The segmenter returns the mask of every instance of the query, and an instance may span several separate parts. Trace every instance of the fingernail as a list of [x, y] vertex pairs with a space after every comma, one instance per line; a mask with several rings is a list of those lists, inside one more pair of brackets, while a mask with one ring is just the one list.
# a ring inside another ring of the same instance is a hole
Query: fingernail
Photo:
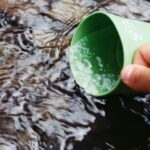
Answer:
[[122, 76], [123, 81], [127, 83], [128, 82], [133, 71], [133, 67], [131, 66], [127, 66], [122, 70], [121, 74], [121, 78]]

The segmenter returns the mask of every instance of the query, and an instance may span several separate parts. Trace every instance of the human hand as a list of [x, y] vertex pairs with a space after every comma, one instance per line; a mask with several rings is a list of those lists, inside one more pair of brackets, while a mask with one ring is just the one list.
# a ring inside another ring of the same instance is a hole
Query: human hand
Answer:
[[145, 93], [149, 93], [150, 91], [150, 44], [146, 44], [140, 47], [135, 55], [134, 62], [132, 65], [129, 65], [124, 68], [123, 69], [121, 72], [121, 77], [124, 83], [130, 87], [131, 88], [137, 91]]

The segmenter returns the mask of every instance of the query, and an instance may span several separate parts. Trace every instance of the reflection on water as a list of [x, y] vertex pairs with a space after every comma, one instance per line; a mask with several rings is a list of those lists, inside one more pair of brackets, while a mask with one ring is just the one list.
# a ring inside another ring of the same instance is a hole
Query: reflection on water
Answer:
[[149, 1], [137, 0], [130, 1], [126, 0], [114, 1], [107, 0], [103, 1], [81, 0], [28, 0], [1, 0], [0, 3], [0, 90], [0, 150], [51, 150], [49, 149], [57, 150], [62, 149], [71, 150], [102, 150], [126, 150], [130, 149], [135, 150], [146, 150], [150, 148], [150, 95], [146, 95], [133, 97], [121, 96], [98, 98], [87, 95], [84, 91], [76, 85], [69, 67], [68, 56], [68, 47], [75, 28], [83, 16], [99, 9], [107, 11], [124, 16], [132, 18], [138, 18], [141, 20], [149, 21], [150, 12], [149, 9], [150, 5]]

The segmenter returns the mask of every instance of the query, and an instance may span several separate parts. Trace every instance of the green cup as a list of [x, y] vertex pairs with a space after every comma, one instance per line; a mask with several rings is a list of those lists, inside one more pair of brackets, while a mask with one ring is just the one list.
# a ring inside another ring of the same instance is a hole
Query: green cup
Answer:
[[83, 20], [78, 27], [73, 37], [71, 44], [69, 55], [70, 62], [70, 66], [77, 84], [84, 88], [86, 92], [92, 95], [97, 96], [104, 96], [110, 94], [114, 94], [127, 93], [132, 90], [125, 86], [122, 82], [120, 78], [120, 73], [123, 67], [132, 63], [134, 55], [139, 46], [150, 41], [150, 24], [120, 17], [108, 13], [100, 12], [96, 12], [83, 19]]

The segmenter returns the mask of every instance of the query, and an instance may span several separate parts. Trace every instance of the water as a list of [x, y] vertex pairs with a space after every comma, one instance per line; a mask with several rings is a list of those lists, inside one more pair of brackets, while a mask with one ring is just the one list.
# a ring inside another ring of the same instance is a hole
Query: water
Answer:
[[150, 149], [150, 95], [138, 95], [134, 97], [122, 95], [99, 98], [88, 95], [82, 88], [75, 84], [74, 79], [70, 70], [68, 59], [68, 48], [75, 28], [80, 21], [82, 17], [96, 10], [103, 10], [131, 18], [135, 18], [149, 22], [150, 10], [149, 12], [150, 2], [142, 0], [103, 1], [81, 0], [58, 0], [54, 1], [46, 0], [1, 0], [0, 5], [0, 86], [0, 150], [81, 150], [146, 150]]
[[105, 94], [112, 90], [118, 84], [119, 80], [119, 75], [121, 70], [118, 64], [116, 56], [117, 43], [118, 37], [115, 35], [116, 33], [113, 27], [106, 27], [102, 30], [100, 30], [89, 34], [82, 38], [70, 48], [70, 62], [72, 69], [73, 73], [77, 83], [82, 87], [84, 88], [87, 93], [97, 96]]

